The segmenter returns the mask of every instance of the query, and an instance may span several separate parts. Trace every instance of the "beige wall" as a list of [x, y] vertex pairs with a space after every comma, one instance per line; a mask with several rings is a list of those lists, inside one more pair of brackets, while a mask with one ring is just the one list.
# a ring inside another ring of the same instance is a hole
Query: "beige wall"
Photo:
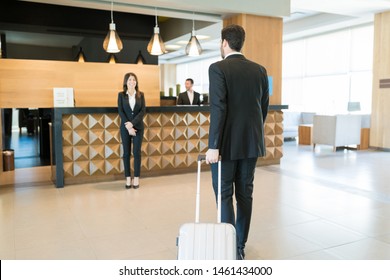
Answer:
[[231, 24], [239, 24], [246, 30], [246, 38], [242, 52], [247, 58], [264, 66], [267, 70], [268, 75], [273, 77], [273, 94], [270, 98], [270, 104], [275, 105], [281, 105], [281, 93], [282, 71], [282, 46], [283, 22], [281, 18], [267, 17], [242, 14], [224, 20], [224, 26]]
[[0, 59], [0, 108], [41, 107], [53, 107], [53, 87], [73, 87], [77, 107], [111, 107], [117, 105], [117, 93], [122, 89], [123, 77], [126, 72], [133, 72], [138, 76], [140, 88], [145, 94], [147, 106], [159, 106], [159, 66], [155, 65], [120, 64], [98, 63], [86, 63], [55, 61], [33, 60], [5, 59]]
[[[145, 94], [147, 106], [160, 106], [160, 101], [159, 66], [153, 65], [119, 64], [97, 63], [86, 63], [55, 61], [7, 59], [0, 59], [0, 108], [20, 108], [24, 107], [35, 108], [53, 107], [53, 87], [73, 87], [77, 107], [112, 107], [117, 105], [117, 93], [122, 89], [123, 77], [126, 72], [133, 72], [138, 76], [140, 88]], [[0, 156], [0, 173], [2, 173], [2, 153]], [[2, 129], [0, 129], [0, 147], [2, 147]]]
[[371, 118], [370, 141], [370, 146], [389, 149], [390, 145], [390, 88], [380, 88], [379, 85], [381, 79], [390, 79], [390, 12], [378, 14], [375, 16], [374, 29], [374, 52], [373, 75], [372, 111]]

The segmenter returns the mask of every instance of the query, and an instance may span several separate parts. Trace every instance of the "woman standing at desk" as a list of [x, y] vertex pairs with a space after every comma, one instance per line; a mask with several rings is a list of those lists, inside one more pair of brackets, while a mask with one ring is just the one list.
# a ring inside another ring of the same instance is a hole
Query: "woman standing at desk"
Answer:
[[[145, 101], [143, 92], [139, 91], [137, 76], [133, 73], [128, 73], [124, 75], [123, 87], [123, 91], [118, 94], [118, 112], [121, 118], [120, 130], [123, 148], [123, 158], [126, 181], [126, 190], [132, 187], [135, 189], [139, 188], [139, 181], [141, 165], [141, 151], [144, 129], [143, 119], [145, 112]], [[131, 144], [133, 144], [134, 168], [134, 179], [131, 178], [130, 162]]]

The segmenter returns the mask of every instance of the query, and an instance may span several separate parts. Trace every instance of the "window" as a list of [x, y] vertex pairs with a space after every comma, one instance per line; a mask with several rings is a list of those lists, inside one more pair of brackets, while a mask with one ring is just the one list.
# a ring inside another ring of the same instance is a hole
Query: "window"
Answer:
[[290, 111], [307, 111], [328, 114], [346, 113], [348, 101], [361, 102], [361, 113], [371, 113], [373, 45], [373, 25], [368, 25], [348, 29], [331, 33], [283, 43], [283, 68], [282, 91], [282, 103], [289, 105]]
[[177, 65], [176, 70], [176, 78], [177, 84], [180, 84], [181, 92], [185, 91], [185, 81], [187, 78], [191, 78], [194, 80], [194, 84], [193, 89], [200, 93], [209, 93], [209, 84], [208, 69], [211, 64], [222, 59], [219, 57], [215, 57], [213, 58], [209, 58], [202, 60], [180, 64]]

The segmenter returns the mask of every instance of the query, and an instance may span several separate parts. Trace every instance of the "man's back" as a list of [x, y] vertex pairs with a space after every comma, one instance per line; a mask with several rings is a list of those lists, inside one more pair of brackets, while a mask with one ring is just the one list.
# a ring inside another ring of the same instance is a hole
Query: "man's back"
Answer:
[[232, 160], [259, 157], [265, 154], [263, 123], [267, 114], [269, 98], [268, 93], [268, 80], [265, 68], [255, 63], [248, 60], [241, 54], [233, 54], [225, 59], [211, 65], [209, 69], [210, 87], [211, 120], [209, 141], [215, 146], [220, 148], [220, 153], [222, 158]]

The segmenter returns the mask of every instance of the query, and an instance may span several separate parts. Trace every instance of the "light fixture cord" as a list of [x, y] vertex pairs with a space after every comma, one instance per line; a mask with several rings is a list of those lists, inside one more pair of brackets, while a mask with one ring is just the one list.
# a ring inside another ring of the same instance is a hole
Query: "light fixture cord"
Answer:
[[157, 28], [158, 26], [157, 13], [157, 7], [155, 7], [155, 22]]
[[195, 20], [194, 22], [195, 13], [193, 11], [193, 31], [195, 31], [195, 22], [194, 24]]
[[113, 21], [113, 1], [111, 1], [111, 23], [115, 23]]

